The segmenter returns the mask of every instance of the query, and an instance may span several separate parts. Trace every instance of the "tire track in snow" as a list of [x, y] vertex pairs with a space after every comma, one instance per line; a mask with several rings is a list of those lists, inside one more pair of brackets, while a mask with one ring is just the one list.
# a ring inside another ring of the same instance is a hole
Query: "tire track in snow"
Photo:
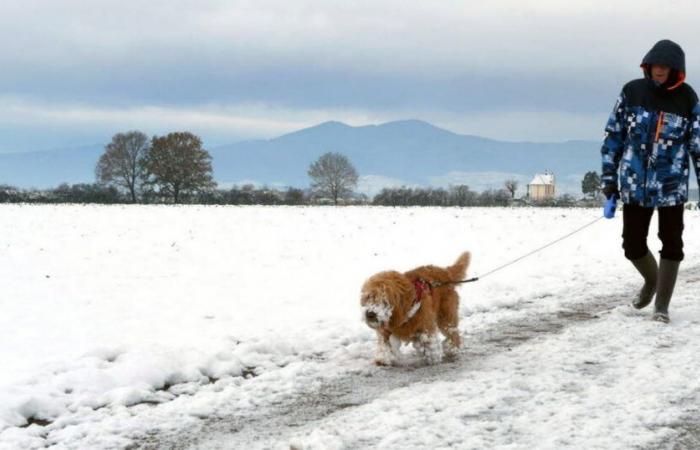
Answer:
[[[556, 335], [569, 326], [597, 319], [629, 301], [621, 298], [621, 293], [602, 296], [594, 296], [583, 302], [564, 303], [559, 311], [544, 311], [532, 301], [518, 303], [510, 308], [522, 312], [531, 312], [523, 317], [501, 321], [480, 332], [463, 336], [465, 347], [458, 360], [432, 366], [416, 365], [382, 368], [369, 366], [365, 369], [348, 372], [337, 378], [325, 380], [321, 386], [299, 392], [287, 401], [264, 409], [204, 420], [195, 430], [184, 430], [175, 435], [155, 435], [138, 442], [130, 448], [151, 450], [160, 449], [182, 450], [195, 448], [218, 449], [241, 448], [257, 448], [271, 439], [285, 439], [304, 427], [350, 408], [361, 406], [391, 391], [415, 384], [449, 380], [471, 370], [475, 370], [490, 356], [505, 352], [535, 339]], [[699, 448], [694, 443], [700, 442], [700, 428], [695, 420], [674, 427], [689, 446], [676, 446], [672, 449]], [[684, 269], [679, 275], [679, 282], [700, 277], [700, 265]], [[636, 292], [637, 282], [626, 285], [626, 292]]]

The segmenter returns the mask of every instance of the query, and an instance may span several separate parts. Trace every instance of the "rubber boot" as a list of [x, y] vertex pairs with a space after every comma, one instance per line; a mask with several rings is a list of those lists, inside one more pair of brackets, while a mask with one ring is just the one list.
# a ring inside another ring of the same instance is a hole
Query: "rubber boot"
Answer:
[[635, 267], [644, 279], [644, 284], [639, 293], [636, 299], [632, 301], [632, 306], [640, 310], [650, 304], [653, 297], [656, 292], [657, 286], [657, 277], [658, 269], [656, 260], [651, 252], [647, 252], [646, 256], [631, 261]]
[[668, 309], [675, 285], [677, 277], [680, 261], [666, 260], [668, 259], [660, 259], [654, 314], [652, 316], [652, 320], [668, 323], [670, 320]]

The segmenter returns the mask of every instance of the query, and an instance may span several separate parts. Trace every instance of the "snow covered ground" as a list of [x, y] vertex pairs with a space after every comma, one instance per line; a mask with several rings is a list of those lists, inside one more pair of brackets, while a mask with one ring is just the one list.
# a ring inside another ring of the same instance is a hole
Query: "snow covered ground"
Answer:
[[[598, 222], [573, 237], [475, 283], [461, 286], [461, 324], [465, 347], [458, 361], [427, 367], [419, 364], [412, 349], [404, 346], [402, 367], [373, 367], [374, 335], [359, 319], [359, 289], [365, 277], [384, 269], [406, 270], [427, 263], [450, 265], [463, 249], [473, 253], [469, 276], [482, 274], [595, 219], [600, 211], [579, 209], [303, 208], [280, 207], [56, 206], [0, 205], [0, 449], [63, 448], [294, 448], [299, 449], [402, 448], [698, 448], [700, 389], [700, 326], [700, 232], [699, 211], [686, 211], [686, 254], [672, 306], [670, 326], [648, 321], [649, 311], [635, 312], [625, 305], [638, 287], [637, 275], [620, 248], [621, 218]], [[650, 248], [658, 250], [655, 222], [650, 232]]]

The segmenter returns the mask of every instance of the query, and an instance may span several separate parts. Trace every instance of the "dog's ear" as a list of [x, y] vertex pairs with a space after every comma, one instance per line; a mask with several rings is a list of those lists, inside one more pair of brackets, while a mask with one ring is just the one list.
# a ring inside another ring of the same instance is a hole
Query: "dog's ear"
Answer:
[[361, 289], [360, 296], [361, 305], [364, 306], [368, 304], [377, 302], [379, 300], [381, 283], [377, 276], [375, 275], [366, 280]]
[[361, 290], [362, 294], [361, 301], [363, 305], [367, 303], [386, 303], [392, 312], [392, 321], [396, 319], [400, 321], [410, 308], [412, 304], [414, 292], [412, 283], [404, 276], [398, 272], [392, 271], [387, 271], [375, 275], [368, 279]]
[[360, 299], [361, 305], [366, 305], [369, 294], [368, 289], [368, 281], [365, 281], [360, 291]]
[[385, 295], [391, 306], [397, 319], [402, 320], [412, 306], [415, 293], [411, 282], [401, 275], [393, 277], [384, 284], [385, 290]]
[[387, 302], [392, 309], [394, 309], [401, 304], [398, 303], [399, 298], [396, 294], [394, 284], [391, 279], [387, 279], [377, 287], [378, 289], [378, 296]]

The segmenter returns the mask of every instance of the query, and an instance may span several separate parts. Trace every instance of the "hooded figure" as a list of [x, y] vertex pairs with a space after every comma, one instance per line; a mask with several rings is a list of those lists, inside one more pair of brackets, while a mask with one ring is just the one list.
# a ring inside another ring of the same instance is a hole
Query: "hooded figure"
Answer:
[[[679, 45], [669, 40], [663, 40], [656, 43], [643, 59], [641, 65], [645, 78], [631, 81], [624, 86], [606, 125], [606, 136], [601, 150], [602, 158], [601, 188], [607, 197], [617, 196], [624, 203], [623, 216], [623, 246], [626, 258], [631, 261], [644, 278], [644, 286], [631, 304], [639, 309], [649, 305], [656, 294], [654, 320], [669, 322], [668, 309], [679, 265], [684, 256], [682, 236], [684, 204], [688, 199], [688, 186], [691, 158], [697, 177], [700, 172], [700, 107], [696, 93], [685, 81], [685, 54]], [[663, 243], [658, 267], [646, 244], [650, 220], [656, 207], [659, 215], [659, 237]]]
[[659, 87], [668, 90], [674, 90], [683, 84], [685, 79], [685, 55], [681, 47], [673, 41], [667, 40], [663, 40], [656, 43], [648, 53], [644, 56], [641, 66], [647, 80], [652, 80], [651, 69], [652, 65], [668, 66], [671, 70], [668, 80]]

